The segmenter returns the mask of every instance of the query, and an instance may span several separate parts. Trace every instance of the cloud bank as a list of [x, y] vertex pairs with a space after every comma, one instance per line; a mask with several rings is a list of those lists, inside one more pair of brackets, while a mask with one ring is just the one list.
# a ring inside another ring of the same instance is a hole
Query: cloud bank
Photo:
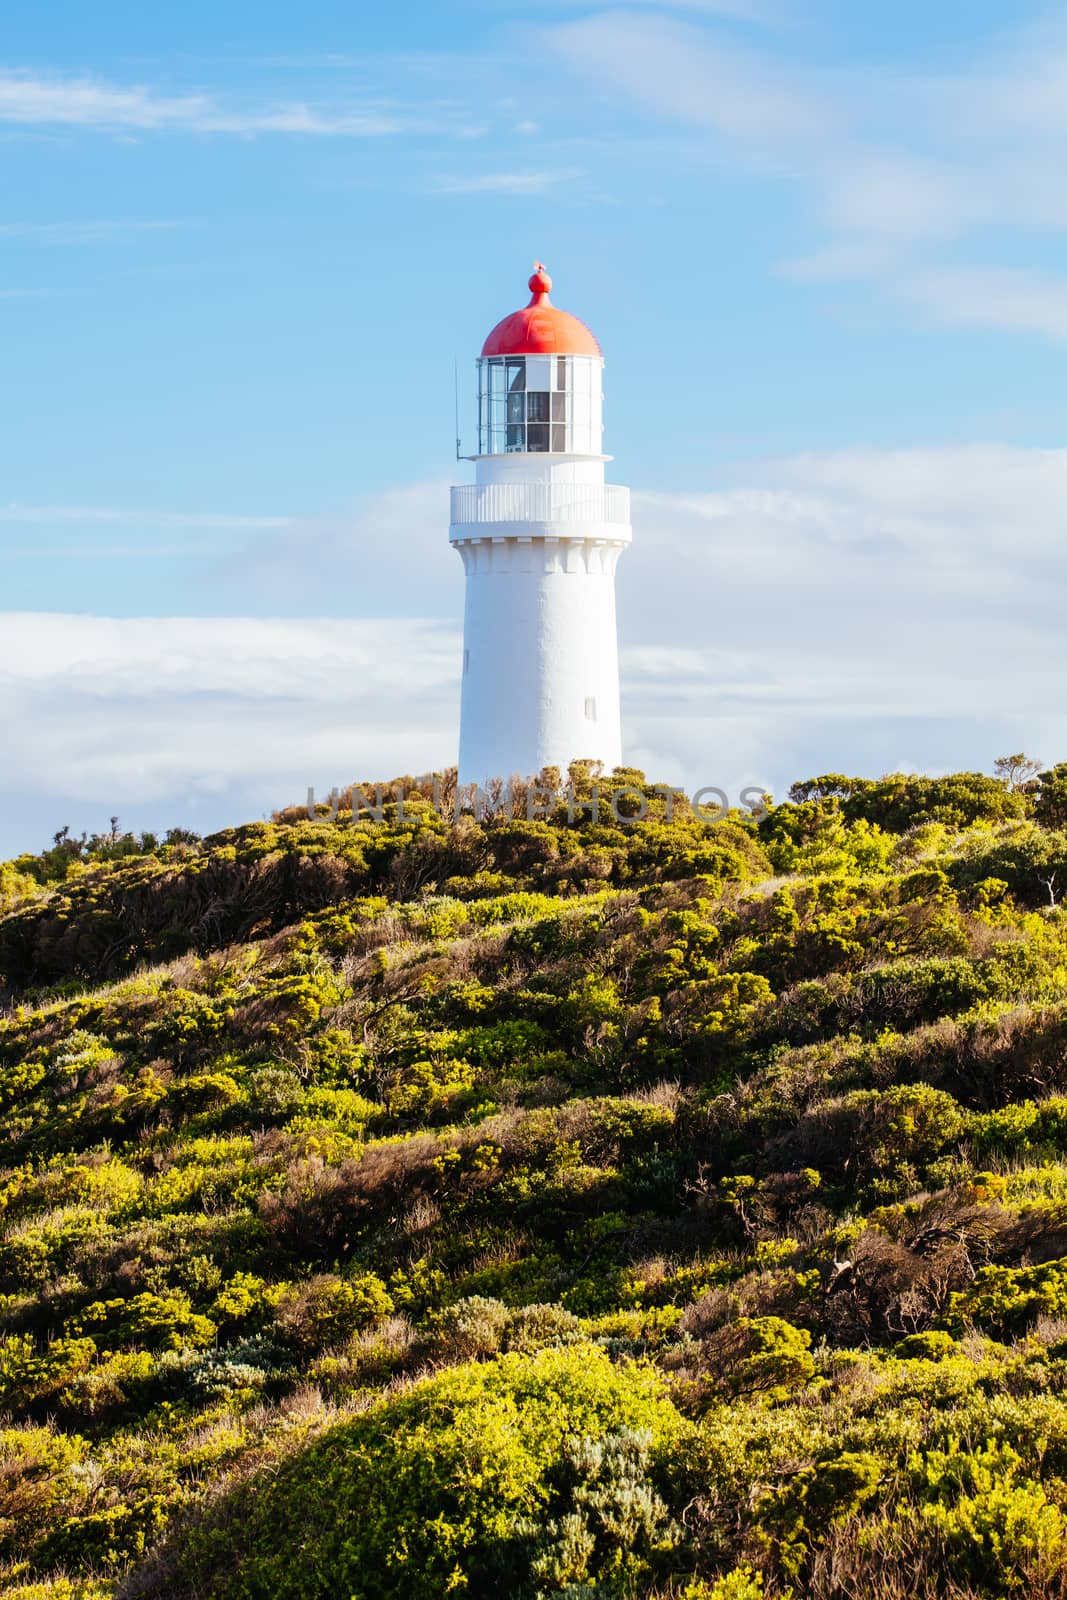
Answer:
[[[814, 453], [748, 464], [705, 493], [635, 495], [635, 538], [618, 578], [627, 757], [659, 777], [692, 785], [764, 783], [780, 794], [789, 780], [818, 770], [983, 767], [1009, 748], [1026, 748], [1048, 762], [1067, 755], [1067, 719], [1062, 692], [1063, 505], [1067, 500], [1067, 452], [978, 445], [938, 449]], [[0, 615], [0, 854], [43, 842], [59, 825], [97, 826], [116, 810], [132, 824], [212, 826], [253, 817], [335, 782], [450, 765], [457, 741], [461, 594], [444, 533], [445, 502], [437, 485], [395, 491], [396, 529], [384, 526], [377, 555], [339, 527], [323, 547], [319, 591], [314, 549], [301, 555], [308, 607], [336, 591], [350, 561], [355, 604], [377, 610], [379, 619], [179, 618], [127, 619], [20, 613]], [[281, 571], [282, 548], [267, 560], [269, 577]], [[409, 575], [422, 568], [433, 578], [412, 588]], [[424, 616], [403, 613], [415, 593]]]
[[334, 782], [447, 764], [455, 744], [460, 635], [434, 620], [369, 621], [170, 618], [134, 619], [0, 613], [0, 727], [3, 731], [3, 765], [0, 774], [0, 856], [14, 847], [42, 844], [62, 824], [95, 827], [116, 811], [131, 825], [210, 827], [255, 817], [302, 798], [310, 784], [324, 791]]

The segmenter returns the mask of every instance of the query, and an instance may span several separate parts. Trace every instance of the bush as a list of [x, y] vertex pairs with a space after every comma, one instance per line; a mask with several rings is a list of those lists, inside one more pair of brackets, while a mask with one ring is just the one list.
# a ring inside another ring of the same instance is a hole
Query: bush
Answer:
[[354, 1333], [393, 1311], [393, 1302], [382, 1280], [372, 1273], [362, 1273], [346, 1278], [321, 1273], [300, 1284], [282, 1287], [274, 1295], [274, 1323], [279, 1333], [301, 1351], [318, 1351], [328, 1346], [342, 1343]]
[[511, 1312], [508, 1318], [505, 1342], [507, 1350], [526, 1353], [550, 1346], [577, 1343], [582, 1337], [580, 1320], [560, 1305], [550, 1303], [527, 1305]]
[[528, 1518], [543, 1515], [558, 1477], [575, 1471], [567, 1452], [576, 1437], [595, 1441], [626, 1428], [648, 1435], [649, 1462], [676, 1434], [681, 1423], [650, 1370], [614, 1366], [601, 1350], [584, 1345], [453, 1369], [374, 1411], [332, 1428], [265, 1476], [238, 1488], [205, 1520], [189, 1529], [170, 1554], [167, 1567], [139, 1591], [165, 1586], [174, 1600], [209, 1592], [217, 1600], [285, 1595], [288, 1600], [325, 1600], [356, 1591], [366, 1600], [435, 1600], [453, 1590], [513, 1592], [532, 1576]]
[[782, 1399], [790, 1390], [806, 1385], [814, 1375], [810, 1332], [776, 1316], [743, 1317], [710, 1333], [695, 1347], [680, 1346], [670, 1363], [680, 1375], [681, 1393], [690, 1405], [702, 1406], [713, 1398], [737, 1399], [760, 1394], [770, 1400]]
[[990, 1442], [973, 1452], [931, 1453], [922, 1461], [919, 1493], [925, 1497], [918, 1517], [942, 1541], [953, 1570], [988, 1593], [1029, 1593], [1034, 1577], [1063, 1571], [1067, 1563], [1067, 1520], [1042, 1487], [1020, 1471], [1021, 1459], [1012, 1448]]
[[433, 1331], [441, 1349], [452, 1360], [468, 1360], [497, 1353], [500, 1349], [508, 1319], [508, 1310], [500, 1301], [479, 1296], [462, 1299], [438, 1313], [433, 1320]]
[[194, 1311], [187, 1295], [179, 1291], [171, 1291], [164, 1294], [140, 1293], [128, 1299], [120, 1298], [94, 1302], [68, 1321], [65, 1331], [75, 1337], [89, 1336], [106, 1348], [178, 1349], [210, 1344], [215, 1336], [215, 1325], [205, 1316]]
[[763, 1576], [746, 1565], [737, 1568], [710, 1584], [701, 1582], [690, 1585], [684, 1591], [683, 1600], [764, 1600]]
[[566, 1443], [547, 1516], [525, 1525], [530, 1543], [526, 1558], [538, 1598], [559, 1594], [573, 1595], [576, 1586], [591, 1585], [590, 1593], [614, 1593], [647, 1579], [678, 1542], [682, 1530], [671, 1523], [667, 1508], [651, 1483], [650, 1432], [626, 1429], [597, 1438], [580, 1438]]

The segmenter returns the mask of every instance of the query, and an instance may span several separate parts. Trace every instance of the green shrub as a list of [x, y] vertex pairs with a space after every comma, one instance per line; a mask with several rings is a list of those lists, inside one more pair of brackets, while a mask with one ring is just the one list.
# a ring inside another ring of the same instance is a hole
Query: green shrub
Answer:
[[187, 1346], [202, 1346], [211, 1343], [215, 1336], [215, 1325], [205, 1316], [194, 1311], [187, 1295], [179, 1291], [170, 1291], [164, 1294], [140, 1293], [128, 1299], [120, 1298], [94, 1302], [69, 1320], [65, 1331], [76, 1338], [88, 1335], [105, 1348], [114, 1349], [127, 1347], [177, 1349]]
[[930, 1330], [925, 1332], [909, 1335], [895, 1346], [896, 1353], [903, 1358], [932, 1361], [939, 1361], [958, 1352], [958, 1345], [949, 1333], [941, 1330]]
[[436, 1338], [450, 1358], [456, 1360], [467, 1360], [496, 1353], [500, 1349], [508, 1322], [508, 1310], [501, 1301], [480, 1296], [472, 1296], [460, 1300], [445, 1308], [434, 1317], [433, 1326]]
[[649, 1578], [680, 1539], [682, 1530], [671, 1523], [668, 1510], [652, 1483], [651, 1433], [625, 1429], [596, 1438], [583, 1437], [567, 1442], [554, 1478], [552, 1499], [543, 1517], [522, 1524], [530, 1544], [521, 1564], [528, 1565], [538, 1599], [558, 1594], [573, 1595], [576, 1586], [591, 1586], [590, 1593], [617, 1593]]
[[352, 1334], [391, 1312], [394, 1304], [382, 1280], [372, 1273], [359, 1273], [346, 1278], [321, 1273], [304, 1282], [280, 1288], [272, 1294], [275, 1324], [280, 1334], [302, 1350], [317, 1351], [329, 1345], [342, 1343]]
[[710, 1584], [698, 1583], [688, 1586], [684, 1592], [683, 1600], [762, 1600], [764, 1592], [762, 1575], [746, 1565], [737, 1568]]
[[975, 1451], [932, 1452], [912, 1469], [924, 1500], [919, 1519], [942, 1540], [954, 1571], [989, 1593], [1027, 1593], [1038, 1571], [1046, 1575], [1063, 1570], [1067, 1562], [1067, 1520], [1060, 1508], [1051, 1502], [1043, 1487], [1022, 1473], [1020, 1456], [1009, 1447], [990, 1442]]
[[[219, 1600], [286, 1595], [288, 1600], [330, 1600], [339, 1593], [358, 1592], [367, 1600], [435, 1600], [448, 1591], [530, 1581], [529, 1520], [551, 1505], [556, 1476], [568, 1473], [568, 1450], [576, 1437], [596, 1441], [627, 1428], [648, 1434], [652, 1456], [676, 1435], [680, 1422], [652, 1372], [638, 1368], [615, 1368], [603, 1351], [584, 1345], [454, 1369], [363, 1417], [338, 1425], [276, 1468], [267, 1479], [238, 1488], [218, 1517], [191, 1530], [177, 1554], [169, 1591], [176, 1597], [206, 1590]], [[594, 1517], [609, 1518], [606, 1500]]]
[[512, 1311], [508, 1317], [505, 1339], [506, 1349], [522, 1353], [529, 1353], [548, 1346], [576, 1343], [581, 1339], [581, 1325], [579, 1319], [559, 1304], [529, 1304]]
[[954, 1293], [946, 1320], [950, 1329], [958, 1330], [969, 1321], [992, 1333], [1010, 1336], [1023, 1333], [1039, 1316], [1067, 1318], [1067, 1257], [1032, 1267], [987, 1266], [981, 1269], [968, 1289]]
[[683, 1390], [690, 1403], [705, 1404], [714, 1397], [736, 1399], [760, 1394], [770, 1400], [780, 1400], [791, 1390], [809, 1383], [816, 1369], [810, 1352], [811, 1336], [809, 1329], [797, 1327], [777, 1316], [743, 1317], [708, 1334], [692, 1351], [683, 1345], [676, 1360]]

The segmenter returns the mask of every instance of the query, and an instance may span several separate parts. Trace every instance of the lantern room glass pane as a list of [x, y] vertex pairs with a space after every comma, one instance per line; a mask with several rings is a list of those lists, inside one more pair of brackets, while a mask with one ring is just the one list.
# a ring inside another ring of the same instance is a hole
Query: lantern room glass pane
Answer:
[[525, 440], [526, 428], [522, 425], [509, 424], [506, 431], [507, 443], [506, 447], [508, 452], [519, 452], [524, 451], [526, 447]]
[[551, 374], [552, 358], [548, 356], [528, 356], [525, 363], [526, 369], [526, 384], [527, 390], [548, 390], [551, 385]]
[[509, 424], [521, 423], [525, 420], [524, 401], [523, 393], [510, 393], [507, 397], [507, 420]]
[[549, 426], [545, 424], [531, 424], [526, 428], [527, 438], [527, 451], [532, 452], [549, 452]]
[[564, 425], [554, 423], [551, 427], [551, 452], [556, 453], [564, 453], [567, 448], [566, 436], [567, 430]]
[[527, 421], [531, 423], [547, 422], [549, 418], [549, 395], [547, 391], [532, 391], [528, 390], [526, 395]]
[[559, 422], [565, 422], [567, 417], [567, 394], [554, 392], [551, 397], [551, 419], [554, 423]]
[[526, 385], [525, 362], [520, 358], [515, 360], [509, 360], [507, 364], [507, 386], [509, 394], [524, 390]]

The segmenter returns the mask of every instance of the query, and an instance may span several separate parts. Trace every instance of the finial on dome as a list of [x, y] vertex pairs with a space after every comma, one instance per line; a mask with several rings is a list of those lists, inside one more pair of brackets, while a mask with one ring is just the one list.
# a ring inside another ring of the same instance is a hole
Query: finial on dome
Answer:
[[501, 320], [491, 331], [482, 347], [481, 358], [548, 353], [602, 357], [601, 349], [591, 331], [575, 317], [553, 305], [549, 297], [552, 281], [543, 263], [538, 261], [529, 282], [531, 298], [526, 306]]
[[536, 262], [534, 274], [529, 279], [528, 286], [536, 300], [547, 297], [552, 287], [552, 280], [542, 262]]

